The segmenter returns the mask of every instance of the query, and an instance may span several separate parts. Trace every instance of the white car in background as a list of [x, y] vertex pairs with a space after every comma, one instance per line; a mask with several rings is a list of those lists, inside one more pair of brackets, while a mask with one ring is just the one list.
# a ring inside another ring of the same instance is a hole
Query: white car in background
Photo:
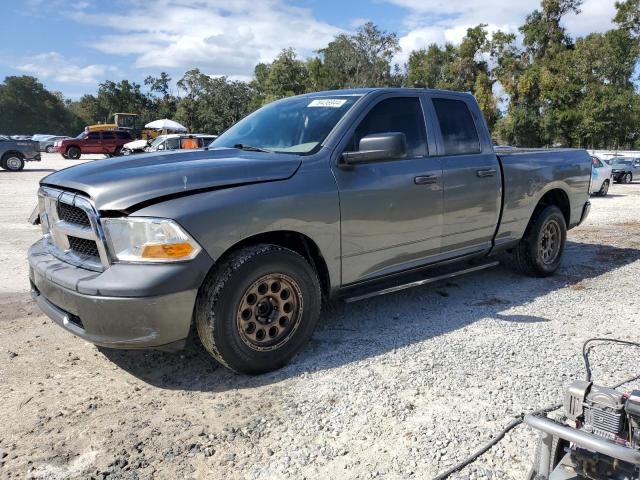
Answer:
[[599, 157], [592, 156], [592, 172], [590, 194], [601, 196], [606, 196], [611, 185], [612, 181], [612, 166], [598, 158]]

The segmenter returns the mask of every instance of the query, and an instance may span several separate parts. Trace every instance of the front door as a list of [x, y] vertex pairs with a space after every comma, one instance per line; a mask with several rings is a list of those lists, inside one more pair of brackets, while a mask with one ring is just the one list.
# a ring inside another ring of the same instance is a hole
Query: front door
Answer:
[[419, 95], [405, 95], [384, 98], [372, 105], [349, 135], [349, 142], [343, 151], [353, 151], [358, 149], [360, 139], [367, 135], [378, 133], [400, 132], [406, 135], [408, 152], [406, 157], [349, 166], [334, 165], [333, 168], [339, 191], [341, 216], [342, 276], [343, 284], [348, 284], [392, 273], [426, 263], [440, 251], [443, 199], [441, 179], [442, 171], [439, 159], [428, 156], [428, 142], [422, 103]]
[[439, 128], [439, 147], [443, 169], [444, 203], [442, 250], [444, 259], [480, 252], [491, 248], [499, 219], [501, 204], [502, 187], [500, 167], [497, 156], [490, 144], [481, 142], [479, 132], [481, 128], [486, 130], [479, 110], [473, 114], [477, 106], [461, 98], [443, 98], [433, 97], [432, 102], [435, 114], [435, 122]]
[[102, 153], [101, 146], [101, 141], [100, 132], [90, 132], [87, 136], [83, 143], [82, 148], [82, 153]]

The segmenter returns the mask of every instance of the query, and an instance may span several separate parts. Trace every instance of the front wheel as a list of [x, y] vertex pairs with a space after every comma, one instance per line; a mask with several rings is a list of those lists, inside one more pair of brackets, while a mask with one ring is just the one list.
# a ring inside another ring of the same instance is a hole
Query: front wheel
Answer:
[[623, 182], [624, 184], [628, 184], [632, 183], [633, 179], [633, 177], [631, 173], [626, 173], [623, 178]]
[[46, 153], [53, 153], [54, 151], [54, 147], [50, 145], [45, 148]]
[[67, 151], [67, 157], [74, 160], [79, 159], [81, 155], [81, 150], [77, 147], [69, 147]]
[[520, 270], [527, 275], [539, 277], [544, 277], [552, 275], [560, 265], [566, 241], [567, 230], [564, 216], [557, 206], [541, 206], [536, 209], [523, 237], [520, 241], [514, 252], [515, 261]]
[[196, 325], [199, 336], [206, 350], [222, 364], [237, 372], [252, 374], [263, 373], [281, 368], [305, 345], [311, 336], [319, 318], [321, 303], [320, 284], [315, 271], [306, 259], [295, 252], [278, 246], [265, 244], [239, 250], [231, 255], [210, 273], [200, 290], [196, 304]]
[[20, 155], [16, 154], [8, 154], [2, 158], [1, 164], [2, 168], [6, 170], [15, 172], [23, 170], [25, 164], [24, 160]]

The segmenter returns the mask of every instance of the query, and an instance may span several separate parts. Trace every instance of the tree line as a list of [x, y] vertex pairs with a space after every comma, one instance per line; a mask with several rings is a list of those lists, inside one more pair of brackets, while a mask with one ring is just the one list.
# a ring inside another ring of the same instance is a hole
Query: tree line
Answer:
[[640, 0], [618, 0], [612, 30], [572, 39], [561, 23], [569, 13], [579, 13], [582, 0], [542, 0], [540, 7], [527, 16], [517, 35], [500, 31], [490, 32], [484, 23], [468, 29], [460, 44], [432, 44], [411, 52], [405, 66], [394, 64], [393, 60], [400, 48], [396, 33], [383, 31], [373, 23], [366, 23], [353, 34], [340, 34], [310, 58], [301, 59], [292, 48], [285, 49], [270, 63], [261, 63], [255, 66], [253, 80], [246, 82], [210, 76], [195, 68], [186, 72], [173, 86], [172, 78], [165, 72], [145, 78], [143, 85], [127, 80], [101, 82], [95, 94], [87, 94], [76, 100], [64, 99], [61, 94], [48, 91], [34, 76], [7, 77], [0, 88], [0, 133], [46, 132], [76, 134], [89, 124], [110, 122], [114, 112], [138, 112], [143, 123], [159, 118], [174, 118], [194, 132], [220, 133], [257, 108], [279, 98], [320, 90], [386, 86], [448, 89], [473, 93], [479, 101], [496, 143], [533, 147], [556, 145], [593, 148], [640, 148], [640, 94], [635, 74], [640, 58]]

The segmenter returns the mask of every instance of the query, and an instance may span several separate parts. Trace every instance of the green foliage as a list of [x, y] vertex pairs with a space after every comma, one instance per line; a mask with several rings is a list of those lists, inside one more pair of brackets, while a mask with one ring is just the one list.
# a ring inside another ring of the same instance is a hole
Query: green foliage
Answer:
[[60, 94], [49, 92], [36, 78], [29, 76], [8, 76], [0, 86], [0, 132], [7, 134], [24, 134], [43, 133], [77, 134], [80, 129], [81, 120], [71, 111], [67, 109]]
[[570, 13], [578, 13], [583, 0], [541, 0], [540, 8], [531, 13], [520, 28], [522, 40], [518, 41], [515, 35], [497, 31], [490, 34], [484, 23], [468, 29], [460, 44], [426, 45], [410, 54], [404, 69], [392, 62], [400, 49], [397, 34], [382, 30], [369, 21], [351, 34], [339, 34], [312, 58], [301, 59], [292, 48], [284, 49], [272, 62], [256, 64], [253, 81], [247, 83], [207, 75], [196, 68], [188, 71], [174, 84], [167, 73], [147, 77], [142, 85], [127, 80], [102, 82], [94, 95], [85, 95], [76, 101], [66, 101], [58, 94], [48, 92], [34, 77], [7, 77], [0, 87], [0, 133], [32, 133], [37, 131], [75, 134], [88, 124], [111, 122], [115, 112], [138, 112], [143, 123], [160, 118], [174, 118], [195, 132], [220, 133], [252, 111], [271, 101], [292, 95], [322, 90], [367, 87], [402, 86], [424, 88], [437, 88], [471, 92], [475, 95], [497, 142], [532, 147], [551, 145], [622, 148], [640, 147], [640, 100], [637, 73], [640, 56], [640, 0], [623, 0], [616, 2], [615, 28], [603, 33], [594, 33], [573, 40], [563, 27], [563, 18]]

